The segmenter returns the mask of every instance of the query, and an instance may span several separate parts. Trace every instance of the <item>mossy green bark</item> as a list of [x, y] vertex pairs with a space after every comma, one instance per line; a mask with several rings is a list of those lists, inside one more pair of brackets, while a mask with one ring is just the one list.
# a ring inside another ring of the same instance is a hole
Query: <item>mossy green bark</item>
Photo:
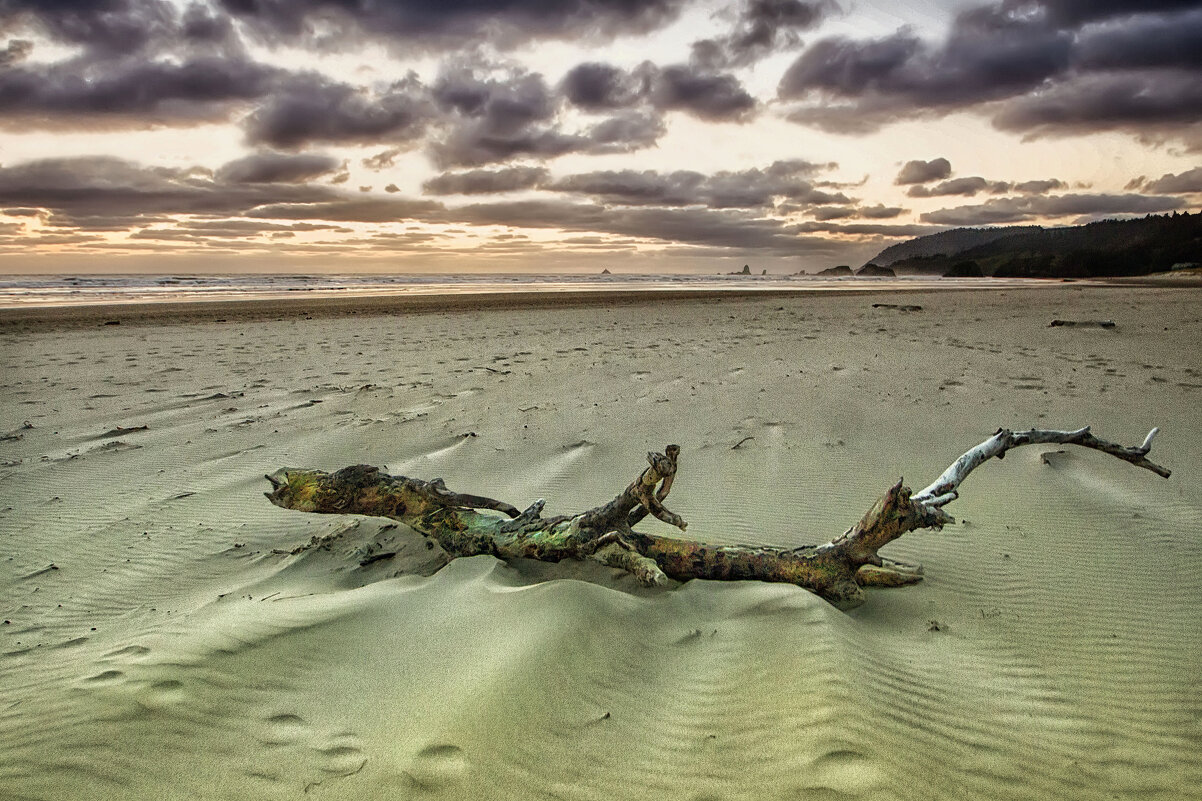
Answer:
[[648, 466], [623, 492], [603, 506], [572, 516], [542, 518], [542, 500], [521, 512], [511, 505], [490, 498], [452, 492], [439, 480], [430, 481], [389, 475], [367, 465], [351, 466], [333, 473], [304, 469], [284, 469], [268, 476], [274, 490], [265, 495], [280, 507], [316, 513], [346, 513], [390, 517], [434, 540], [452, 557], [488, 554], [502, 559], [525, 558], [556, 562], [566, 559], [592, 559], [628, 571], [645, 584], [660, 584], [668, 579], [755, 580], [790, 583], [808, 589], [843, 609], [863, 602], [862, 586], [898, 586], [921, 581], [921, 569], [881, 558], [878, 550], [905, 533], [922, 528], [938, 528], [953, 520], [942, 508], [957, 498], [960, 484], [973, 469], [1015, 447], [1037, 444], [1070, 444], [1100, 451], [1167, 478], [1171, 471], [1147, 459], [1157, 428], [1151, 431], [1139, 447], [1126, 447], [1095, 437], [1088, 427], [1072, 431], [1002, 429], [958, 458], [934, 483], [914, 494], [898, 480], [859, 522], [839, 537], [822, 545], [788, 549], [750, 546], [718, 546], [690, 540], [635, 532], [632, 527], [649, 514], [684, 531], [687, 523], [663, 505], [676, 475], [679, 446], [669, 444], [663, 453], [648, 453]]
[[[909, 503], [909, 491], [898, 484], [852, 529], [836, 541], [819, 546], [789, 549], [751, 546], [718, 546], [684, 539], [634, 532], [629, 523], [645, 514], [644, 500], [651, 498], [652, 513], [683, 528], [685, 523], [661, 505], [666, 492], [656, 492], [656, 486], [670, 481], [675, 472], [675, 451], [669, 448], [668, 454], [649, 454], [650, 467], [610, 503], [574, 516], [542, 518], [540, 502], [520, 514], [515, 507], [489, 498], [450, 492], [442, 483], [389, 475], [367, 465], [347, 467], [334, 473], [303, 469], [283, 469], [269, 477], [274, 489], [266, 497], [281, 507], [308, 512], [382, 516], [398, 520], [435, 541], [451, 556], [491, 555], [502, 559], [527, 558], [556, 563], [564, 559], [593, 559], [628, 570], [646, 584], [661, 583], [665, 576], [672, 579], [755, 580], [796, 584], [843, 608], [862, 602], [861, 584], [896, 585], [921, 580], [920, 570], [881, 560], [875, 550], [909, 529], [943, 523], [942, 516]], [[866, 564], [878, 569], [860, 574]], [[505, 517], [479, 509], [503, 512]]]

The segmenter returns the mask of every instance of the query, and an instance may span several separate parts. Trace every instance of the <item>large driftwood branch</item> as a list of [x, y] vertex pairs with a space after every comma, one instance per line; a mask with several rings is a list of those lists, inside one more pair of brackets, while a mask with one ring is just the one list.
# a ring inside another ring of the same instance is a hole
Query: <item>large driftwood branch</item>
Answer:
[[[1002, 458], [1008, 450], [1030, 444], [1071, 444], [1102, 451], [1168, 478], [1170, 471], [1146, 459], [1157, 429], [1153, 429], [1138, 448], [1125, 447], [1093, 437], [1088, 427], [1075, 431], [1000, 431], [959, 458], [934, 482], [914, 495], [900, 480], [846, 533], [823, 545], [794, 548], [722, 546], [634, 531], [633, 527], [649, 513], [684, 532], [687, 523], [663, 505], [677, 472], [679, 447], [670, 444], [663, 453], [648, 453], [649, 466], [625, 490], [607, 504], [576, 515], [543, 518], [541, 499], [521, 513], [511, 505], [490, 498], [451, 492], [440, 479], [429, 481], [385, 474], [373, 466], [357, 465], [331, 473], [316, 470], [284, 468], [267, 477], [274, 489], [265, 495], [276, 505], [297, 511], [382, 516], [398, 520], [437, 542], [451, 557], [489, 554], [502, 559], [527, 558], [556, 562], [565, 559], [591, 559], [628, 571], [644, 584], [653, 585], [672, 579], [756, 580], [791, 583], [805, 588], [844, 609], [863, 602], [862, 586], [896, 586], [921, 581], [922, 569], [885, 559], [878, 554], [882, 547], [907, 532], [954, 522], [943, 508], [958, 497], [959, 486], [972, 471], [993, 457]], [[504, 517], [478, 510], [502, 512]]]

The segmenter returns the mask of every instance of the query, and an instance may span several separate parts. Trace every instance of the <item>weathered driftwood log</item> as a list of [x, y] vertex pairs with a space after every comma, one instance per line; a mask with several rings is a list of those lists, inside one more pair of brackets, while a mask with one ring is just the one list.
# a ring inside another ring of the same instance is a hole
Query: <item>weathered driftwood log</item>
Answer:
[[[882, 558], [878, 553], [883, 546], [907, 532], [923, 528], [939, 528], [954, 520], [943, 508], [958, 497], [959, 486], [973, 469], [1013, 448], [1033, 444], [1071, 444], [1099, 450], [1168, 478], [1170, 471], [1146, 459], [1157, 429], [1153, 429], [1139, 447], [1123, 447], [1094, 437], [1088, 427], [1075, 431], [1001, 430], [957, 459], [937, 480], [915, 494], [899, 480], [854, 526], [837, 538], [822, 545], [793, 548], [722, 546], [634, 531], [632, 527], [649, 514], [684, 531], [687, 523], [663, 506], [677, 471], [679, 447], [670, 444], [663, 453], [648, 453], [649, 466], [625, 490], [607, 504], [576, 515], [543, 518], [541, 499], [521, 513], [509, 504], [489, 498], [451, 492], [440, 479], [429, 481], [386, 474], [368, 465], [349, 466], [332, 474], [317, 470], [284, 468], [267, 477], [274, 489], [265, 495], [276, 505], [297, 511], [382, 516], [398, 520], [437, 542], [451, 557], [489, 554], [502, 559], [527, 558], [556, 562], [565, 559], [591, 559], [628, 571], [644, 584], [653, 585], [672, 579], [756, 580], [791, 583], [805, 588], [844, 609], [863, 602], [862, 586], [897, 586], [921, 581], [923, 569]], [[505, 517], [478, 510], [501, 512]]]

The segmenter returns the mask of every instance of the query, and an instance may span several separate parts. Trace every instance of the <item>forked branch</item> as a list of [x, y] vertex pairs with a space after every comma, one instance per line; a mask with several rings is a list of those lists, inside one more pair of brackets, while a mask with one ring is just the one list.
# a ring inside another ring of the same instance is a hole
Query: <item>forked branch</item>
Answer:
[[[606, 505], [575, 515], [543, 518], [541, 499], [522, 512], [509, 504], [486, 497], [451, 492], [440, 479], [429, 481], [385, 474], [372, 466], [350, 466], [332, 474], [315, 470], [285, 468], [267, 477], [274, 489], [265, 495], [278, 506], [305, 512], [361, 514], [394, 518], [435, 541], [451, 556], [492, 555], [502, 559], [531, 558], [555, 563], [563, 559], [592, 559], [629, 572], [646, 585], [662, 584], [668, 579], [758, 580], [790, 583], [808, 589], [843, 609], [857, 605], [865, 599], [861, 586], [898, 586], [922, 579], [922, 569], [881, 558], [879, 549], [907, 532], [923, 528], [937, 528], [954, 521], [942, 508], [958, 498], [959, 487], [972, 470], [1014, 448], [1034, 444], [1072, 444], [1101, 451], [1168, 478], [1170, 471], [1146, 459], [1157, 429], [1153, 429], [1139, 447], [1125, 447], [1094, 437], [1088, 427], [1075, 431], [1032, 430], [1016, 432], [1002, 429], [958, 458], [939, 478], [915, 495], [900, 480], [846, 533], [823, 545], [794, 548], [719, 546], [632, 530], [648, 513], [684, 531], [687, 523], [664, 506], [678, 468], [679, 446], [669, 445], [663, 453], [648, 453], [649, 466], [621, 493]], [[501, 512], [508, 517], [485, 513], [481, 509]]]

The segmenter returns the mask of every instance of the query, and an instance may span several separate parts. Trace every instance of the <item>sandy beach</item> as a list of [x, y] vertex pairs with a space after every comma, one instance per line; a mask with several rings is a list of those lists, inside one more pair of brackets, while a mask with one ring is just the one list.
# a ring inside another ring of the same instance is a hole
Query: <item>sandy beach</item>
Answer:
[[[838, 295], [568, 298], [443, 309], [370, 302], [173, 307], [168, 314], [103, 308], [0, 316], [0, 799], [560, 798], [565, 799], [1189, 799], [1202, 787], [1202, 413], [1202, 289], [1055, 285], [1037, 289]], [[918, 488], [999, 427], [1084, 427], [1129, 446], [1160, 426], [1152, 456], [1175, 472], [1168, 481], [1097, 452], [1026, 447], [973, 473], [949, 511], [961, 521], [938, 532], [914, 532], [887, 547], [888, 556], [924, 564], [927, 578], [915, 587], [871, 590], [865, 606], [843, 613], [793, 585], [697, 581], [651, 590], [596, 564], [505, 563], [483, 556], [444, 562], [419, 536], [384, 519], [309, 515], [271, 506], [263, 474], [287, 465], [331, 470], [361, 462], [524, 506], [545, 497], [549, 515], [579, 511], [610, 499], [643, 469], [645, 452], [679, 442], [682, 462], [669, 505], [689, 522], [689, 536], [716, 543], [817, 544], [841, 534], [899, 477]], [[1115, 328], [1048, 327], [1051, 320], [1115, 320]]]

